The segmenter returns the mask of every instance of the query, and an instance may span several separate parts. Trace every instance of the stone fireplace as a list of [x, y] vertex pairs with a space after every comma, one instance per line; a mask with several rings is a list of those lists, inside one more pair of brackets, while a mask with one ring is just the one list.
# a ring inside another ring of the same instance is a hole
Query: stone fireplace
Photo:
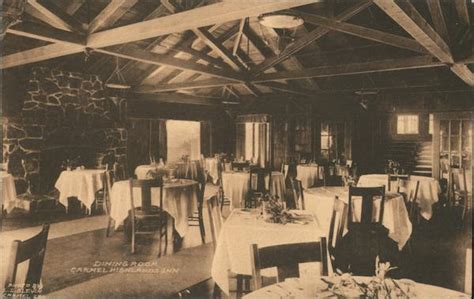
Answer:
[[38, 67], [32, 69], [20, 115], [5, 117], [3, 121], [3, 162], [7, 164], [8, 170], [14, 177], [18, 194], [44, 194], [53, 190], [55, 182], [59, 175], [62, 166], [66, 160], [76, 160], [77, 163], [86, 167], [101, 167], [105, 156], [111, 158], [121, 164], [126, 165], [127, 131], [125, 127], [127, 115], [127, 103], [125, 98], [112, 94], [104, 89], [102, 82], [98, 76]]

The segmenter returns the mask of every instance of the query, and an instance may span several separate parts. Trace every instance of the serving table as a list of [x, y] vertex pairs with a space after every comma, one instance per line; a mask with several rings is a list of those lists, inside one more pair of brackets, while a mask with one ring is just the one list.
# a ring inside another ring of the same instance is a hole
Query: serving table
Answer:
[[162, 174], [166, 175], [170, 177], [175, 176], [176, 170], [176, 168], [173, 168], [165, 166], [155, 165], [152, 164], [148, 165], [139, 165], [135, 170], [135, 174], [137, 178], [142, 180], [151, 178], [150, 177], [150, 173], [157, 174]]
[[236, 274], [251, 275], [250, 244], [257, 244], [261, 247], [284, 244], [318, 241], [324, 234], [317, 221], [312, 214], [305, 211], [297, 211], [307, 214], [311, 221], [307, 224], [286, 223], [285, 225], [266, 222], [260, 214], [259, 210], [234, 209], [231, 213], [222, 227], [217, 243], [213, 261], [211, 273], [214, 280], [219, 286], [224, 293], [229, 294], [228, 270]]
[[[222, 173], [223, 186], [224, 194], [230, 199], [232, 203], [231, 208], [238, 208], [242, 207], [249, 190], [249, 172], [226, 171]], [[270, 190], [272, 194], [277, 196], [283, 199], [286, 191], [284, 175], [280, 172], [276, 171], [272, 171], [272, 185]], [[256, 184], [257, 176], [255, 175], [252, 179], [256, 181], [252, 182]], [[268, 176], [265, 178], [268, 183]]]
[[[273, 298], [339, 298], [331, 292], [326, 289], [327, 284], [321, 280], [314, 277], [303, 277], [299, 278], [293, 278], [287, 279], [283, 282], [277, 283], [260, 289], [246, 295], [242, 298], [248, 299]], [[411, 285], [412, 291], [416, 296], [418, 298], [471, 298], [467, 294], [436, 286], [413, 282], [408, 280], [401, 279], [395, 281], [399, 284], [405, 281]], [[370, 277], [356, 277], [353, 278], [359, 283], [367, 283], [370, 281]]]
[[[417, 202], [420, 209], [420, 213], [425, 219], [430, 220], [432, 216], [432, 205], [438, 201], [441, 190], [439, 183], [435, 178], [422, 176], [410, 175], [408, 182], [401, 186], [401, 192], [409, 193], [416, 188], [416, 182], [419, 181], [419, 188], [417, 198]], [[388, 174], [370, 174], [368, 175], [362, 175], [359, 179], [358, 186], [362, 187], [389, 186], [388, 181]]]
[[12, 175], [4, 171], [0, 171], [1, 185], [1, 195], [2, 193], [1, 203], [8, 214], [16, 207], [22, 209], [29, 210], [29, 202], [27, 201], [17, 199], [17, 195], [15, 185], [14, 179]]
[[103, 177], [105, 170], [101, 169], [97, 170], [93, 169], [78, 169], [73, 171], [66, 170], [62, 171], [58, 179], [55, 184], [55, 188], [59, 190], [60, 194], [59, 198], [59, 202], [67, 208], [68, 206], [68, 197], [77, 197], [86, 208], [86, 212], [90, 212], [91, 207], [95, 200], [95, 196], [96, 192], [103, 188]]
[[[174, 218], [175, 228], [178, 233], [181, 237], [185, 236], [188, 230], [188, 217], [192, 216], [193, 212], [197, 210], [198, 192], [198, 183], [194, 180], [180, 179], [173, 182], [165, 183], [163, 187], [163, 210], [167, 212], [170, 216]], [[110, 217], [115, 221], [115, 230], [119, 227], [128, 216], [129, 211], [131, 208], [130, 189], [129, 180], [114, 182], [110, 193], [111, 203]], [[151, 199], [152, 205], [159, 206], [160, 188], [151, 188]], [[134, 202], [135, 207], [141, 207], [141, 191], [139, 187], [133, 188]]]
[[[383, 224], [389, 231], [389, 237], [397, 242], [399, 249], [402, 249], [408, 240], [412, 232], [412, 226], [402, 195], [395, 193], [386, 193], [386, 200], [384, 205]], [[318, 187], [304, 190], [305, 206], [306, 210], [313, 212], [319, 221], [323, 230], [328, 232], [333, 209], [334, 201], [336, 196], [341, 200], [348, 204], [348, 190], [343, 187]], [[359, 222], [362, 200], [359, 198], [354, 197], [353, 203], [354, 211], [354, 220]], [[378, 213], [380, 206], [380, 200], [374, 202], [374, 213]], [[347, 222], [345, 225], [347, 230]]]

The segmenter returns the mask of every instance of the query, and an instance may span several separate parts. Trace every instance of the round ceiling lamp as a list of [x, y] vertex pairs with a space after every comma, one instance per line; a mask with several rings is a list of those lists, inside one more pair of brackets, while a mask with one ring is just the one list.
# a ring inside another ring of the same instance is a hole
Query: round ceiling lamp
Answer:
[[264, 26], [276, 29], [288, 29], [297, 27], [303, 24], [304, 20], [299, 16], [294, 14], [286, 13], [270, 13], [268, 14], [263, 14], [258, 17], [259, 23]]

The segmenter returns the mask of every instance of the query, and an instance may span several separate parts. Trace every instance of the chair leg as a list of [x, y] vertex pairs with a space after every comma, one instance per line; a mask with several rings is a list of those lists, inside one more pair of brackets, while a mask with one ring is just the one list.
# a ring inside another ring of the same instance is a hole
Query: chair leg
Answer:
[[108, 222], [106, 233], [106, 237], [110, 237], [110, 232], [112, 221], [112, 219], [109, 215]]
[[213, 295], [213, 299], [216, 299], [221, 298], [221, 291], [218, 285], [216, 284], [218, 283], [214, 283]]
[[237, 279], [236, 291], [236, 295], [237, 299], [240, 299], [242, 297], [243, 293], [243, 276], [241, 274], [237, 274], [236, 280]]
[[199, 223], [201, 238], [202, 243], [205, 244], [205, 231], [203, 218], [202, 207], [202, 205], [199, 209], [198, 214]]
[[134, 254], [135, 252], [135, 230], [134, 225], [132, 225], [132, 229], [131, 244], [131, 253]]

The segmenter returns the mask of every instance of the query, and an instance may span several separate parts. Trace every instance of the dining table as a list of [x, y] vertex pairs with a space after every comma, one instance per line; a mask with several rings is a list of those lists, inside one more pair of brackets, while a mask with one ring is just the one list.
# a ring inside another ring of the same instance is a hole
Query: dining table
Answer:
[[211, 179], [213, 183], [213, 184], [217, 184], [219, 176], [218, 169], [219, 164], [219, 160], [216, 158], [205, 158], [204, 161], [204, 168], [207, 174]]
[[[224, 293], [229, 294], [228, 271], [236, 274], [251, 275], [252, 271], [250, 253], [250, 246], [256, 243], [259, 247], [306, 242], [317, 242], [326, 234], [321, 229], [317, 220], [311, 212], [296, 210], [294, 212], [305, 217], [306, 222], [282, 224], [267, 222], [261, 214], [259, 209], [234, 209], [224, 223], [219, 234], [215, 250], [211, 271], [212, 278], [218, 285]], [[270, 271], [264, 275], [275, 276], [274, 271]]]
[[176, 172], [176, 168], [171, 167], [169, 166], [157, 164], [150, 164], [146, 165], [141, 165], [137, 166], [135, 170], [135, 174], [137, 178], [142, 180], [151, 178], [153, 174], [161, 174], [169, 177], [174, 176], [175, 176]]
[[[419, 182], [419, 187], [417, 197], [417, 203], [420, 209], [421, 216], [427, 220], [430, 220], [433, 214], [432, 205], [439, 201], [439, 193], [441, 193], [441, 188], [439, 182], [435, 178], [431, 177], [412, 175], [410, 175], [407, 181], [402, 181], [400, 191], [408, 194], [416, 188], [416, 182]], [[389, 178], [388, 174], [367, 174], [360, 177], [357, 186], [362, 187], [389, 186]]]
[[[397, 193], [391, 192], [385, 193], [385, 200], [382, 225], [389, 230], [389, 237], [397, 243], [400, 250], [405, 246], [412, 232], [412, 225], [409, 218], [409, 215], [404, 202], [403, 196]], [[304, 197], [306, 210], [313, 212], [319, 221], [323, 230], [328, 232], [332, 214], [335, 198], [338, 198], [347, 204], [349, 196], [348, 189], [344, 187], [317, 187], [304, 190]], [[354, 221], [360, 221], [361, 208], [362, 202], [361, 198], [353, 197]], [[377, 213], [380, 208], [380, 200], [374, 201], [374, 212]], [[345, 224], [345, 230], [347, 233], [347, 221]]]
[[103, 177], [105, 173], [105, 169], [86, 169], [78, 168], [74, 170], [65, 170], [61, 172], [55, 184], [55, 188], [59, 190], [60, 193], [59, 198], [59, 202], [64, 205], [67, 210], [68, 204], [68, 198], [75, 197], [86, 207], [86, 212], [90, 214], [91, 207], [95, 200], [95, 196], [96, 192], [103, 188]]
[[[162, 209], [168, 213], [174, 220], [175, 229], [181, 237], [185, 236], [188, 230], [188, 217], [192, 215], [197, 210], [198, 194], [198, 182], [187, 179], [176, 179], [163, 183], [163, 205]], [[131, 207], [130, 188], [130, 180], [116, 181], [112, 186], [110, 196], [111, 204], [110, 217], [115, 221], [115, 230], [121, 225], [128, 216]], [[160, 192], [160, 188], [151, 188], [151, 201], [152, 205], [159, 206]], [[141, 207], [141, 191], [139, 187], [133, 188], [134, 206]]]
[[181, 161], [173, 163], [171, 163], [172, 166], [176, 168], [176, 178], [199, 180], [199, 174], [202, 169], [202, 165], [201, 160], [194, 160], [190, 161]]
[[[243, 206], [247, 195], [249, 190], [249, 180], [250, 176], [249, 172], [245, 171], [226, 171], [222, 173], [222, 179], [223, 189], [225, 196], [229, 198], [232, 203], [231, 208], [239, 208]], [[280, 198], [284, 198], [286, 190], [285, 181], [284, 175], [280, 172], [276, 171], [272, 171], [272, 184], [270, 188], [270, 193], [277, 196]], [[254, 180], [253, 185], [256, 185], [257, 176], [255, 174], [252, 179]], [[268, 175], [265, 179], [266, 181], [266, 185], [268, 185]]]
[[[298, 164], [296, 167], [296, 179], [301, 181], [304, 189], [310, 188], [317, 184], [320, 181], [324, 179], [324, 167], [314, 163], [309, 164]], [[288, 175], [289, 165], [284, 166], [286, 176]]]
[[24, 205], [22, 201], [17, 199], [17, 195], [13, 176], [5, 171], [0, 171], [1, 185], [1, 195], [2, 193], [1, 203], [8, 214], [16, 207], [28, 210], [30, 205]]
[[[298, 278], [289, 278], [282, 282], [263, 287], [244, 296], [243, 299], [259, 299], [263, 298], [267, 299], [311, 298], [342, 298], [342, 296], [338, 296], [336, 291], [329, 290], [327, 281], [331, 281], [331, 277], [322, 277], [320, 278], [312, 276], [308, 277], [302, 276]], [[408, 297], [417, 298], [471, 298], [471, 296], [460, 292], [437, 286], [420, 283], [405, 279], [398, 279], [394, 282], [399, 286], [401, 286]], [[369, 283], [372, 278], [368, 277], [354, 276], [353, 279], [358, 283]], [[359, 296], [352, 296], [348, 295], [343, 298], [360, 298]]]

